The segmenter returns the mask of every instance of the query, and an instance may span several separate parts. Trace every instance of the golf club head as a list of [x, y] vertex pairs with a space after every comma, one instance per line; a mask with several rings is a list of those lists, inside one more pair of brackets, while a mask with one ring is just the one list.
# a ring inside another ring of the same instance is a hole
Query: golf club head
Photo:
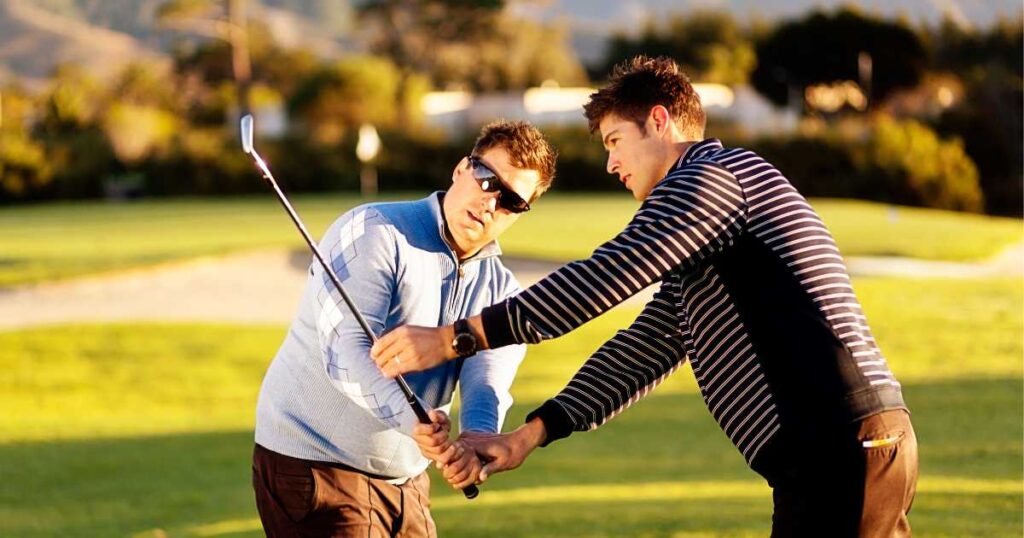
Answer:
[[253, 152], [254, 138], [254, 120], [252, 114], [248, 114], [240, 119], [240, 131], [242, 147], [246, 154], [250, 154]]

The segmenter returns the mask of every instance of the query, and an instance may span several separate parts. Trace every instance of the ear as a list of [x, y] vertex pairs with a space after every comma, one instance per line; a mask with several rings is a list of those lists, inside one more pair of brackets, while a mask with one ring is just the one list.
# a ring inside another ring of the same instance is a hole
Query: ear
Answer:
[[659, 134], [663, 134], [671, 129], [672, 118], [667, 109], [662, 105], [657, 105], [651, 108], [649, 115], [649, 119], [653, 124], [655, 131]]
[[458, 174], [462, 171], [467, 169], [469, 164], [467, 157], [463, 157], [457, 164], [453, 170], [452, 177], [452, 182], [454, 183]]

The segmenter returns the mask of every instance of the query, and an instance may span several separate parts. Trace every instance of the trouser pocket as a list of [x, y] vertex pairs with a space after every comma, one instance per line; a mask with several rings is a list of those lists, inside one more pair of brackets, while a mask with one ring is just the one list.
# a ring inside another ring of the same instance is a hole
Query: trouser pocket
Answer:
[[307, 517], [313, 509], [316, 492], [316, 485], [312, 472], [305, 475], [276, 475], [272, 479], [274, 489], [273, 493], [278, 500], [282, 508], [292, 521], [298, 522]]

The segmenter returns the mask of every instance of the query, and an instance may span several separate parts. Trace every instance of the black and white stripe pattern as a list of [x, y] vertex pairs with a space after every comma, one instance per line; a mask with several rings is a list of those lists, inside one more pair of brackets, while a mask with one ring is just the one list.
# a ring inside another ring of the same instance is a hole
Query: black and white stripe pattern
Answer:
[[741, 149], [724, 150], [720, 147], [706, 151], [706, 158], [713, 158], [732, 170], [746, 194], [750, 218], [748, 230], [775, 253], [792, 270], [800, 285], [817, 305], [822, 315], [835, 334], [852, 353], [861, 372], [871, 386], [900, 387], [880, 352], [868, 326], [866, 318], [856, 297], [842, 257], [830, 233], [811, 206], [774, 167], [752, 152]]
[[507, 302], [500, 328], [485, 325], [488, 336], [505, 334], [517, 342], [535, 342], [567, 333], [660, 279], [662, 286], [634, 323], [601, 346], [552, 402], [568, 417], [568, 426], [577, 431], [597, 428], [646, 394], [689, 358], [704, 400], [712, 415], [749, 463], [779, 430], [784, 420], [760, 352], [731, 289], [725, 284], [714, 256], [729, 250], [738, 239], [757, 241], [790, 270], [802, 293], [813, 301], [825, 326], [851, 353], [866, 384], [898, 387], [870, 333], [835, 243], [814, 210], [777, 170], [755, 154], [741, 149], [725, 149], [713, 138], [694, 145], [654, 189], [623, 233], [598, 248], [589, 259], [570, 263]]

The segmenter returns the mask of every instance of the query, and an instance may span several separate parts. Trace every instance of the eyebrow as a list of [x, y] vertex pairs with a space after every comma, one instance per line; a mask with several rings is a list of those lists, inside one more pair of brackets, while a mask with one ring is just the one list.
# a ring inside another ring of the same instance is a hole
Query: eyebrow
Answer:
[[606, 135], [603, 137], [602, 144], [606, 146], [607, 146], [609, 138], [618, 133], [619, 129], [615, 128]]

